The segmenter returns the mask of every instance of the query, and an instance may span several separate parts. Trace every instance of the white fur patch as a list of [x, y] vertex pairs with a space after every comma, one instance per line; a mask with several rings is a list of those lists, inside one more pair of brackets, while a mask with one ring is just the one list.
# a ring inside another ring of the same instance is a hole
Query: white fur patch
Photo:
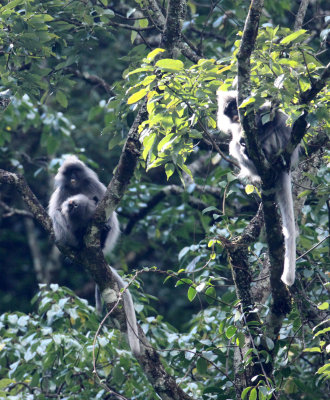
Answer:
[[106, 303], [109, 304], [116, 302], [118, 299], [118, 295], [117, 297], [116, 291], [110, 288], [105, 288], [107, 289], [103, 290], [102, 295], [103, 298]]

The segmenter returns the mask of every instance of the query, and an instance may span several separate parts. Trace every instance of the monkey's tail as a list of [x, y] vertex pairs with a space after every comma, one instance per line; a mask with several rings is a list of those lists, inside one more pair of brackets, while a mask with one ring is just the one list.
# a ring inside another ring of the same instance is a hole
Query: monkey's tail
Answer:
[[279, 178], [277, 192], [277, 196], [282, 218], [285, 247], [285, 256], [283, 273], [281, 277], [282, 281], [287, 285], [290, 286], [294, 283], [295, 279], [296, 257], [296, 244], [295, 223], [291, 183], [291, 173], [283, 172]]
[[[123, 295], [124, 306], [127, 322], [127, 331], [129, 344], [132, 352], [135, 356], [140, 354], [140, 344], [138, 336], [138, 330], [136, 317], [133, 300], [131, 294], [127, 288]], [[125, 288], [126, 284], [125, 283], [115, 269], [110, 267], [113, 274], [117, 282], [120, 289]]]

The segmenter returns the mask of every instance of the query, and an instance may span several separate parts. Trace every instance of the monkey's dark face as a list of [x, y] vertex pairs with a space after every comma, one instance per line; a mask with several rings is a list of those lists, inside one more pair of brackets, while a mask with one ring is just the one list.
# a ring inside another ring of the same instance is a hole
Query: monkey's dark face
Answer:
[[234, 123], [238, 123], [239, 121], [238, 111], [236, 99], [234, 98], [227, 103], [224, 109], [224, 114]]
[[77, 192], [78, 193], [81, 187], [86, 184], [88, 179], [87, 178], [85, 173], [83, 169], [76, 165], [71, 167], [67, 167], [63, 173], [64, 179], [64, 185], [65, 187], [73, 192]]

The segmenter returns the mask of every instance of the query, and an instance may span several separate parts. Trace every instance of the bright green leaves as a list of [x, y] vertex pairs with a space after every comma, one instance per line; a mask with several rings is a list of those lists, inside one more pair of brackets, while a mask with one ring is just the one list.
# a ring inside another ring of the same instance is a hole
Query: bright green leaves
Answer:
[[251, 79], [254, 89], [254, 93], [257, 94], [255, 107], [258, 108], [266, 98], [273, 97], [280, 99], [282, 103], [281, 108], [295, 117], [300, 115], [301, 111], [294, 108], [293, 104], [298, 102], [297, 89], [302, 92], [310, 89], [313, 79], [317, 79], [319, 76], [321, 64], [313, 55], [313, 49], [309, 46], [308, 35], [305, 30], [301, 30], [293, 32], [286, 28], [277, 28], [267, 27], [260, 30], [257, 42], [257, 47], [253, 54], [251, 68], [252, 66]]
[[303, 34], [306, 39], [306, 35], [304, 35], [307, 31], [302, 29], [297, 31], [296, 31], [283, 38], [280, 43], [283, 44], [289, 44], [293, 42], [297, 39], [301, 37]]
[[127, 104], [133, 104], [137, 102], [146, 96], [147, 92], [147, 89], [145, 88], [143, 89], [142, 89], [130, 96], [127, 101]]
[[134, 105], [143, 99], [147, 100], [148, 119], [140, 126], [141, 140], [143, 147], [142, 155], [148, 169], [161, 165], [165, 166], [166, 175], [168, 180], [176, 170], [182, 180], [182, 172], [192, 177], [191, 173], [186, 165], [187, 156], [193, 151], [193, 140], [203, 136], [202, 126], [210, 132], [216, 131], [215, 111], [216, 107], [215, 93], [218, 86], [222, 83], [219, 79], [219, 70], [224, 67], [216, 64], [214, 60], [201, 60], [195, 65], [187, 66], [180, 60], [164, 58], [156, 60], [165, 50], [156, 48], [143, 59], [143, 64], [138, 68], [126, 74], [125, 78], [129, 80], [130, 86], [127, 92], [127, 105]]
[[145, 61], [150, 63], [151, 62], [155, 59], [156, 56], [164, 52], [165, 52], [165, 50], [160, 48], [158, 48], [154, 49], [152, 52], [151, 51], [148, 55], [145, 60]]
[[184, 69], [184, 65], [182, 61], [178, 60], [168, 59], [161, 59], [163, 60], [159, 60], [155, 65], [157, 67], [161, 70], [163, 71], [174, 72], [178, 72], [183, 70]]

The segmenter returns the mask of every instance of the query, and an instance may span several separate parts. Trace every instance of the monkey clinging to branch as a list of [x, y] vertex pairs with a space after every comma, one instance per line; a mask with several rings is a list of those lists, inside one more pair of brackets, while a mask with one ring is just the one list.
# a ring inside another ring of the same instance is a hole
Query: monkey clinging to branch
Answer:
[[[229, 147], [229, 152], [239, 163], [241, 169], [240, 174], [241, 178], [248, 178], [255, 183], [260, 182], [260, 177], [257, 172], [256, 168], [249, 156], [246, 147], [242, 129], [239, 119], [237, 103], [237, 91], [231, 91], [225, 92], [219, 90], [217, 94], [218, 98], [218, 128], [222, 131], [231, 135], [231, 141]], [[296, 240], [295, 225], [292, 194], [291, 187], [291, 173], [290, 165], [288, 169], [284, 169], [279, 173], [276, 184], [276, 198], [281, 212], [285, 245], [285, 256], [283, 273], [281, 278], [284, 283], [291, 286], [295, 280], [296, 248]], [[287, 115], [280, 110], [276, 110], [273, 119], [263, 124], [262, 117], [272, 111], [270, 104], [266, 103], [255, 114], [257, 130], [262, 149], [267, 159], [269, 160], [285, 148], [290, 139], [292, 128], [286, 125]], [[296, 148], [291, 157], [290, 164], [294, 164], [298, 158], [298, 148]]]
[[[102, 198], [106, 190], [105, 186], [100, 182], [95, 172], [90, 169], [76, 157], [72, 156], [62, 164], [55, 178], [55, 183], [56, 189], [52, 195], [49, 202], [49, 214], [52, 220], [56, 239], [58, 243], [78, 249], [84, 245], [83, 238], [92, 219], [98, 203]], [[140, 352], [140, 347], [136, 317], [132, 298], [130, 292], [126, 289], [123, 295], [124, 305], [127, 322], [127, 328], [129, 344], [133, 354], [138, 355]], [[119, 225], [116, 213], [113, 213], [108, 220], [104, 228], [101, 232], [101, 236], [100, 240], [103, 251], [108, 252], [112, 250], [119, 235]], [[112, 273], [118, 285], [119, 289], [125, 288], [125, 283], [115, 270], [110, 267]]]

